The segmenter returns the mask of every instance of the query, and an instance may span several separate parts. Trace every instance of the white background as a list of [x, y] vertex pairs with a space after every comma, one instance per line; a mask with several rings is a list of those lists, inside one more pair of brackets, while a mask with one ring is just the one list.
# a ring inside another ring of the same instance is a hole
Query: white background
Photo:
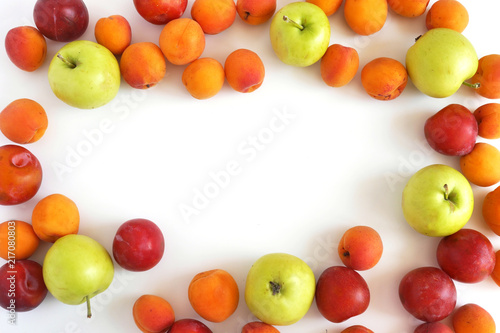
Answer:
[[[246, 306], [243, 296], [246, 275], [253, 262], [262, 255], [273, 252], [286, 252], [304, 259], [318, 276], [329, 266], [341, 264], [336, 249], [342, 233], [353, 225], [370, 225], [380, 233], [385, 245], [381, 261], [372, 270], [361, 272], [371, 289], [371, 302], [366, 312], [341, 324], [330, 323], [320, 315], [314, 303], [306, 316], [296, 324], [278, 329], [285, 333], [307, 333], [338, 332], [351, 325], [360, 324], [380, 333], [410, 333], [419, 323], [402, 308], [397, 292], [400, 279], [408, 271], [419, 266], [436, 265], [435, 249], [439, 239], [420, 235], [406, 224], [400, 207], [402, 190], [409, 177], [420, 168], [433, 163], [443, 163], [458, 168], [458, 158], [439, 155], [428, 147], [423, 135], [423, 124], [428, 117], [448, 104], [459, 103], [472, 110], [489, 102], [464, 86], [452, 97], [437, 99], [420, 94], [410, 82], [402, 95], [393, 101], [378, 101], [365, 94], [360, 81], [361, 67], [373, 58], [385, 56], [404, 62], [406, 52], [417, 36], [425, 32], [424, 16], [412, 19], [401, 17], [391, 11], [382, 30], [369, 37], [358, 36], [345, 24], [342, 8], [331, 17], [331, 42], [356, 48], [360, 55], [360, 69], [351, 84], [341, 88], [330, 88], [320, 79], [319, 62], [307, 68], [295, 68], [282, 64], [274, 54], [269, 41], [269, 22], [259, 26], [248, 26], [238, 17], [229, 29], [217, 35], [207, 36], [204, 56], [213, 57], [223, 63], [228, 54], [237, 48], [248, 48], [258, 53], [265, 64], [266, 74], [263, 85], [252, 94], [237, 93], [226, 83], [218, 95], [208, 100], [198, 101], [190, 96], [181, 83], [182, 67], [168, 64], [166, 76], [158, 86], [146, 91], [133, 90], [123, 80], [118, 97], [106, 106], [93, 110], [79, 110], [66, 105], [55, 97], [48, 84], [47, 71], [50, 59], [63, 44], [48, 40], [48, 58], [41, 68], [31, 73], [21, 71], [10, 62], [3, 48], [0, 54], [0, 97], [1, 109], [16, 98], [32, 98], [46, 109], [50, 126], [41, 141], [25, 146], [41, 160], [44, 171], [42, 187], [33, 199], [21, 205], [0, 207], [0, 220], [18, 219], [30, 222], [31, 211], [38, 200], [52, 193], [62, 193], [76, 202], [81, 214], [80, 233], [93, 237], [111, 251], [113, 237], [120, 224], [135, 217], [149, 218], [161, 227], [166, 241], [165, 253], [161, 262], [151, 270], [139, 273], [128, 272], [115, 264], [115, 280], [107, 292], [93, 299], [93, 318], [85, 318], [85, 306], [64, 305], [49, 294], [41, 305], [31, 312], [18, 313], [16, 326], [8, 325], [6, 312], [0, 316], [0, 332], [137, 332], [132, 315], [132, 305], [140, 295], [150, 293], [162, 296], [170, 302], [178, 318], [201, 318], [192, 310], [187, 297], [187, 286], [195, 273], [216, 268], [225, 269], [233, 275], [241, 290], [238, 310], [225, 322], [216, 324], [203, 321], [215, 332], [239, 332], [245, 323], [254, 319]], [[462, 0], [470, 15], [470, 22], [464, 33], [473, 43], [479, 56], [500, 52], [497, 0]], [[82, 39], [94, 40], [94, 25], [99, 18], [115, 14], [126, 16], [132, 26], [133, 42], [148, 41], [157, 43], [162, 26], [154, 26], [140, 17], [131, 0], [86, 0], [91, 24]], [[500, 324], [499, 287], [489, 279], [474, 285], [457, 283], [458, 305], [472, 302], [484, 306]], [[0, 36], [15, 26], [33, 25], [32, 12], [35, 0], [0, 1]], [[186, 219], [179, 208], [194, 205], [197, 191], [215, 190], [211, 175], [224, 171], [229, 163], [237, 163], [239, 173], [233, 176], [193, 215]], [[494, 189], [473, 186], [476, 201], [474, 214], [467, 226], [485, 232], [498, 251], [500, 239], [485, 226], [480, 211], [485, 194]], [[289, 116], [278, 132], [270, 126], [278, 114]], [[50, 244], [44, 242], [32, 258], [41, 263]], [[190, 17], [191, 0], [183, 17]], [[9, 144], [8, 140], [1, 135], [0, 144]], [[106, 134], [101, 131], [103, 122], [108, 125]], [[291, 1], [277, 1], [280, 8]], [[61, 173], [56, 167], [67, 166]]]

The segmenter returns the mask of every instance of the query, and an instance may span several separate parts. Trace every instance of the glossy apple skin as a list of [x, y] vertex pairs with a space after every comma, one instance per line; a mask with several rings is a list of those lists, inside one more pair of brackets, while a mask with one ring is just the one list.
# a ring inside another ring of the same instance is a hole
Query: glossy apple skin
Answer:
[[476, 283], [484, 280], [492, 274], [496, 261], [495, 252], [492, 244], [486, 236], [478, 231], [472, 229], [464, 228], [455, 233], [441, 239], [437, 248], [437, 258], [439, 266], [453, 279], [465, 283]]
[[399, 286], [399, 297], [404, 308], [417, 319], [427, 322], [437, 322], [449, 316], [455, 307], [457, 299], [457, 292], [453, 281], [444, 271], [439, 268], [430, 266], [425, 266], [414, 269], [407, 273], [401, 280]]
[[182, 16], [186, 9], [188, 1], [186, 0], [134, 0], [134, 5], [138, 13], [147, 21], [153, 24], [159, 25], [163, 25], [169, 22], [174, 19], [180, 18]]
[[41, 33], [46, 37], [52, 40], [62, 42], [67, 42], [75, 40], [82, 36], [88, 27], [89, 21], [89, 15], [88, 10], [85, 4], [82, 0], [38, 0], [35, 4], [33, 14], [35, 24]]
[[152, 221], [145, 219], [137, 218], [125, 222], [118, 228], [113, 241], [113, 256], [116, 262], [122, 267], [131, 271], [145, 271], [154, 267], [162, 258], [164, 251], [164, 237], [159, 227]]
[[185, 318], [186, 319], [181, 319], [174, 322], [174, 323], [169, 330], [168, 333], [212, 333], [212, 330], [208, 328], [205, 324], [195, 319]]
[[323, 271], [317, 282], [315, 298], [318, 309], [323, 316], [328, 320], [335, 323], [339, 323], [365, 312], [369, 305], [370, 299], [370, 293], [369, 288], [365, 280], [359, 273], [352, 269], [344, 266], [332, 266]]
[[42, 266], [33, 260], [25, 259], [26, 260], [7, 261], [0, 269], [0, 306], [5, 309], [17, 312], [24, 312], [32, 310], [40, 305], [45, 298], [48, 291], [43, 279]]
[[43, 172], [39, 161], [33, 153], [21, 146], [8, 144], [0, 147], [0, 181], [0, 205], [13, 205], [20, 204], [29, 200], [37, 193], [41, 185]]
[[450, 104], [445, 107], [427, 119], [424, 125], [424, 132], [426, 140], [433, 149], [442, 154], [452, 156], [462, 156], [471, 152], [475, 145], [478, 134], [478, 124], [472, 112], [465, 107], [459, 104]]

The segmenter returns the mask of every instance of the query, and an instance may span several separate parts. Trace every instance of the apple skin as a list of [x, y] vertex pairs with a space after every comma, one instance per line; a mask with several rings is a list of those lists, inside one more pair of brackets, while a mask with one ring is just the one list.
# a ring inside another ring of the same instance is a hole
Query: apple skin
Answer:
[[[320, 60], [325, 53], [329, 45], [330, 39], [330, 28], [329, 19], [321, 8], [316, 5], [304, 1], [290, 3], [281, 8], [274, 16], [271, 21], [270, 30], [270, 36], [272, 47], [278, 58], [286, 64], [301, 67], [309, 66]], [[303, 29], [290, 22], [285, 21], [284, 17], [287, 17], [303, 27]]]
[[133, 2], [136, 9], [140, 16], [150, 23], [157, 25], [164, 25], [173, 20], [181, 17], [185, 11], [187, 6], [188, 0], [134, 0]]
[[442, 270], [436, 267], [428, 266], [413, 269], [404, 275], [400, 282], [398, 291], [401, 303], [405, 309], [417, 319], [427, 322], [435, 322], [440, 321], [449, 316], [455, 308], [457, 299], [457, 292], [453, 280]]
[[473, 229], [463, 228], [453, 234], [445, 237], [440, 240], [436, 251], [438, 264], [451, 278], [457, 281], [465, 283], [477, 283], [482, 281], [489, 277], [493, 271], [496, 261], [495, 251], [491, 242], [485, 235]]
[[426, 140], [433, 149], [442, 154], [452, 156], [462, 156], [471, 152], [475, 145], [478, 134], [478, 123], [473, 113], [465, 107], [459, 104], [449, 104], [427, 119], [424, 125], [424, 132]]
[[[106, 290], [112, 282], [114, 275], [114, 268], [112, 259], [106, 249], [99, 243], [95, 240], [87, 236], [78, 234], [70, 234], [60, 238], [50, 247], [45, 256], [43, 264], [43, 277], [48, 290], [57, 299], [63, 303], [71, 305], [77, 305], [87, 302], [93, 297]], [[89, 311], [87, 317], [91, 316], [90, 309]]]
[[161, 259], [164, 253], [165, 244], [163, 235], [159, 227], [153, 221], [138, 218], [130, 220], [124, 223], [118, 228], [113, 241], [112, 250], [115, 261], [122, 267], [131, 271], [145, 271], [154, 267]]
[[261, 321], [271, 325], [290, 325], [300, 320], [308, 311], [314, 299], [316, 283], [314, 274], [310, 267], [301, 259], [290, 254], [282, 253], [269, 253], [257, 259], [250, 269], [247, 276], [244, 295], [246, 303], [250, 311]]
[[212, 333], [212, 331], [202, 322], [195, 319], [185, 318], [175, 321], [168, 331], [168, 333]]
[[442, 164], [431, 164], [417, 171], [408, 181], [403, 191], [402, 200], [402, 208], [405, 219], [410, 226], [417, 231], [425, 235], [438, 237], [451, 235], [463, 227], [469, 220], [473, 212], [474, 202], [473, 192], [470, 184], [466, 178], [457, 170], [449, 166]]
[[33, 12], [33, 16], [35, 24], [39, 31], [46, 37], [52, 40], [62, 42], [68, 42], [76, 40], [84, 34], [89, 24], [89, 15], [88, 10], [85, 4], [82, 0], [38, 0], [35, 4]]
[[34, 154], [22, 146], [8, 144], [0, 147], [0, 173], [3, 177], [0, 177], [0, 205], [15, 205], [23, 203], [31, 199], [38, 191], [41, 185], [43, 174], [41, 164]]
[[[115, 56], [105, 47], [95, 42], [84, 40], [78, 40], [69, 43], [62, 47], [56, 54], [51, 61], [48, 71], [48, 78], [50, 86], [55, 95], [64, 102], [73, 107], [84, 109], [93, 109], [104, 105], [111, 101], [117, 94], [120, 86], [121, 77], [119, 65]], [[59, 57], [61, 56], [69, 62], [64, 61]]]
[[370, 301], [370, 293], [368, 285], [362, 276], [353, 269], [343, 266], [333, 266], [324, 270], [318, 279], [316, 290], [316, 302], [319, 312], [328, 320], [335, 323], [340, 323], [350, 318], [365, 312], [369, 305]]
[[[23, 260], [9, 261], [0, 267], [0, 307], [9, 310], [9, 306], [13, 305], [16, 312], [24, 312], [33, 310], [40, 305], [45, 298], [48, 292], [43, 279], [42, 266], [33, 260], [25, 259]], [[14, 283], [15, 288], [10, 285]]]

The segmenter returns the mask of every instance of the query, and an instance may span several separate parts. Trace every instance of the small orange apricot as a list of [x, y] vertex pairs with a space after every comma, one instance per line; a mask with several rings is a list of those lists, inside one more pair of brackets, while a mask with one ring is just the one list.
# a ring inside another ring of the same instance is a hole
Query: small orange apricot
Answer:
[[340, 7], [343, 1], [344, 0], [307, 0], [305, 1], [316, 5], [322, 9], [328, 17], [334, 14]]
[[423, 15], [425, 12], [429, 3], [429, 0], [387, 0], [390, 9], [396, 13], [402, 16], [407, 17], [417, 17]]
[[247, 93], [253, 92], [262, 85], [265, 75], [265, 67], [260, 57], [253, 51], [246, 49], [237, 49], [228, 55], [225, 61], [224, 66], [225, 75], [228, 82], [231, 87], [238, 92]]
[[192, 5], [191, 12], [191, 16], [195, 21], [199, 23], [201, 27], [206, 34], [217, 34], [229, 28], [233, 23], [236, 17], [237, 12], [234, 0], [195, 0]]
[[188, 92], [196, 99], [207, 99], [216, 95], [222, 88], [225, 81], [224, 67], [216, 59], [206, 57], [208, 58], [198, 58], [187, 66], [183, 72], [182, 77], [182, 81]]
[[500, 103], [488, 103], [482, 105], [476, 109], [473, 113], [478, 123], [478, 135], [484, 138], [489, 139], [496, 139], [500, 138]]
[[280, 333], [278, 329], [271, 325], [263, 322], [258, 321], [254, 321], [246, 324], [242, 327], [242, 329], [241, 333]]
[[338, 253], [340, 258], [344, 265], [355, 270], [366, 270], [375, 266], [379, 261], [382, 255], [383, 249], [383, 243], [379, 234], [376, 230], [368, 226], [361, 225], [352, 227], [345, 231], [338, 245]]
[[170, 327], [172, 326], [175, 321], [175, 314], [173, 309], [169, 302], [163, 298], [155, 295], [146, 294], [139, 297], [134, 303], [132, 311], [135, 323], [140, 330], [144, 333], [154, 333], [167, 332]]
[[112, 15], [108, 17], [100, 18], [96, 23], [94, 33], [97, 42], [110, 50], [114, 55], [121, 55], [126, 48], [130, 45], [132, 32], [130, 25], [126, 18], [120, 15]]
[[387, 18], [388, 10], [387, 0], [345, 0], [344, 7], [344, 18], [351, 29], [356, 33], [360, 35], [371, 35], [381, 30], [385, 23]]
[[494, 233], [500, 236], [500, 186], [487, 193], [483, 201], [482, 208], [482, 215], [485, 222], [490, 228]]
[[236, 9], [239, 16], [244, 22], [253, 25], [258, 25], [268, 21], [274, 14], [276, 10], [277, 2], [276, 0], [236, 0]]
[[221, 322], [227, 319], [230, 315], [234, 313], [238, 305], [239, 299], [239, 291], [238, 286], [235, 280], [227, 271], [220, 269], [215, 269], [196, 274], [190, 283], [188, 289], [188, 299], [194, 310], [204, 319], [213, 322]]
[[398, 61], [394, 59], [385, 57], [381, 57], [372, 60], [364, 66], [361, 72], [361, 82], [366, 92], [372, 97], [379, 100], [392, 100], [398, 97], [402, 93], [406, 86], [408, 81], [408, 75], [405, 67]]
[[199, 23], [190, 18], [179, 18], [171, 21], [165, 25], [160, 34], [159, 41], [159, 45], [161, 50], [168, 61], [175, 65], [184, 65], [189, 63], [200, 57], [204, 50], [205, 46], [205, 35]]
[[328, 85], [332, 87], [341, 87], [349, 83], [353, 79], [357, 72], [359, 67], [359, 57], [358, 53], [354, 48], [343, 46], [339, 44], [331, 44], [321, 59], [320, 67], [320, 71], [323, 81]]
[[427, 14], [425, 23], [428, 30], [435, 28], [448, 28], [459, 32], [463, 32], [467, 26], [469, 21], [469, 17], [467, 9], [457, 0], [437, 0], [430, 8]]
[[496, 333], [496, 327], [495, 322], [493, 318], [490, 313], [480, 306], [476, 304], [472, 303], [468, 303], [459, 307], [452, 315], [452, 323], [455, 333]]
[[23, 144], [32, 143], [38, 141], [45, 133], [48, 126], [48, 118], [44, 109], [40, 104], [33, 100], [25, 98], [21, 98], [12, 102], [4, 108], [0, 114], [0, 131], [10, 140], [16, 143]]
[[39, 68], [45, 62], [47, 51], [47, 44], [45, 38], [38, 29], [30, 26], [21, 26], [13, 28], [7, 32], [5, 39], [5, 46], [8, 57], [17, 67], [25, 71], [32, 72]]
[[156, 86], [164, 77], [166, 73], [166, 63], [165, 58], [160, 48], [155, 44], [151, 42], [137, 42], [139, 43], [134, 43], [127, 47], [123, 53], [120, 60], [120, 69], [123, 79], [132, 87], [138, 89], [147, 89]]
[[13, 220], [7, 221], [0, 224], [0, 257], [6, 260], [12, 259], [17, 260], [27, 259], [35, 252], [38, 247], [40, 240], [29, 223], [23, 221]]
[[485, 142], [477, 142], [470, 153], [460, 157], [460, 165], [463, 175], [472, 183], [478, 186], [485, 187], [492, 186], [500, 181], [500, 151], [494, 146]]

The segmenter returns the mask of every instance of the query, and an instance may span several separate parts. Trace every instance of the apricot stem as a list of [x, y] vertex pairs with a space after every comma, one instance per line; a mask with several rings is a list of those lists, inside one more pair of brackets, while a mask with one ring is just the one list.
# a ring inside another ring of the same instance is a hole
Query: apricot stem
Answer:
[[304, 28], [302, 25], [293, 20], [288, 17], [289, 16], [284, 15], [283, 18], [283, 19], [285, 22], [293, 24], [293, 25], [301, 30], [305, 29]]
[[87, 296], [85, 296], [87, 307], [87, 318], [91, 318], [92, 316], [90, 301], [88, 294]]
[[76, 66], [76, 65], [65, 58], [59, 53], [58, 52], [57, 57], [61, 60], [62, 60], [65, 64], [71, 68], [75, 68]]
[[467, 82], [463, 82], [464, 85], [471, 88], [476, 89], [478, 89], [480, 87], [480, 83], [478, 82], [472, 84], [472, 83]]
[[270, 285], [271, 289], [273, 295], [279, 294], [281, 287], [281, 285], [280, 284], [273, 281], [270, 281]]

